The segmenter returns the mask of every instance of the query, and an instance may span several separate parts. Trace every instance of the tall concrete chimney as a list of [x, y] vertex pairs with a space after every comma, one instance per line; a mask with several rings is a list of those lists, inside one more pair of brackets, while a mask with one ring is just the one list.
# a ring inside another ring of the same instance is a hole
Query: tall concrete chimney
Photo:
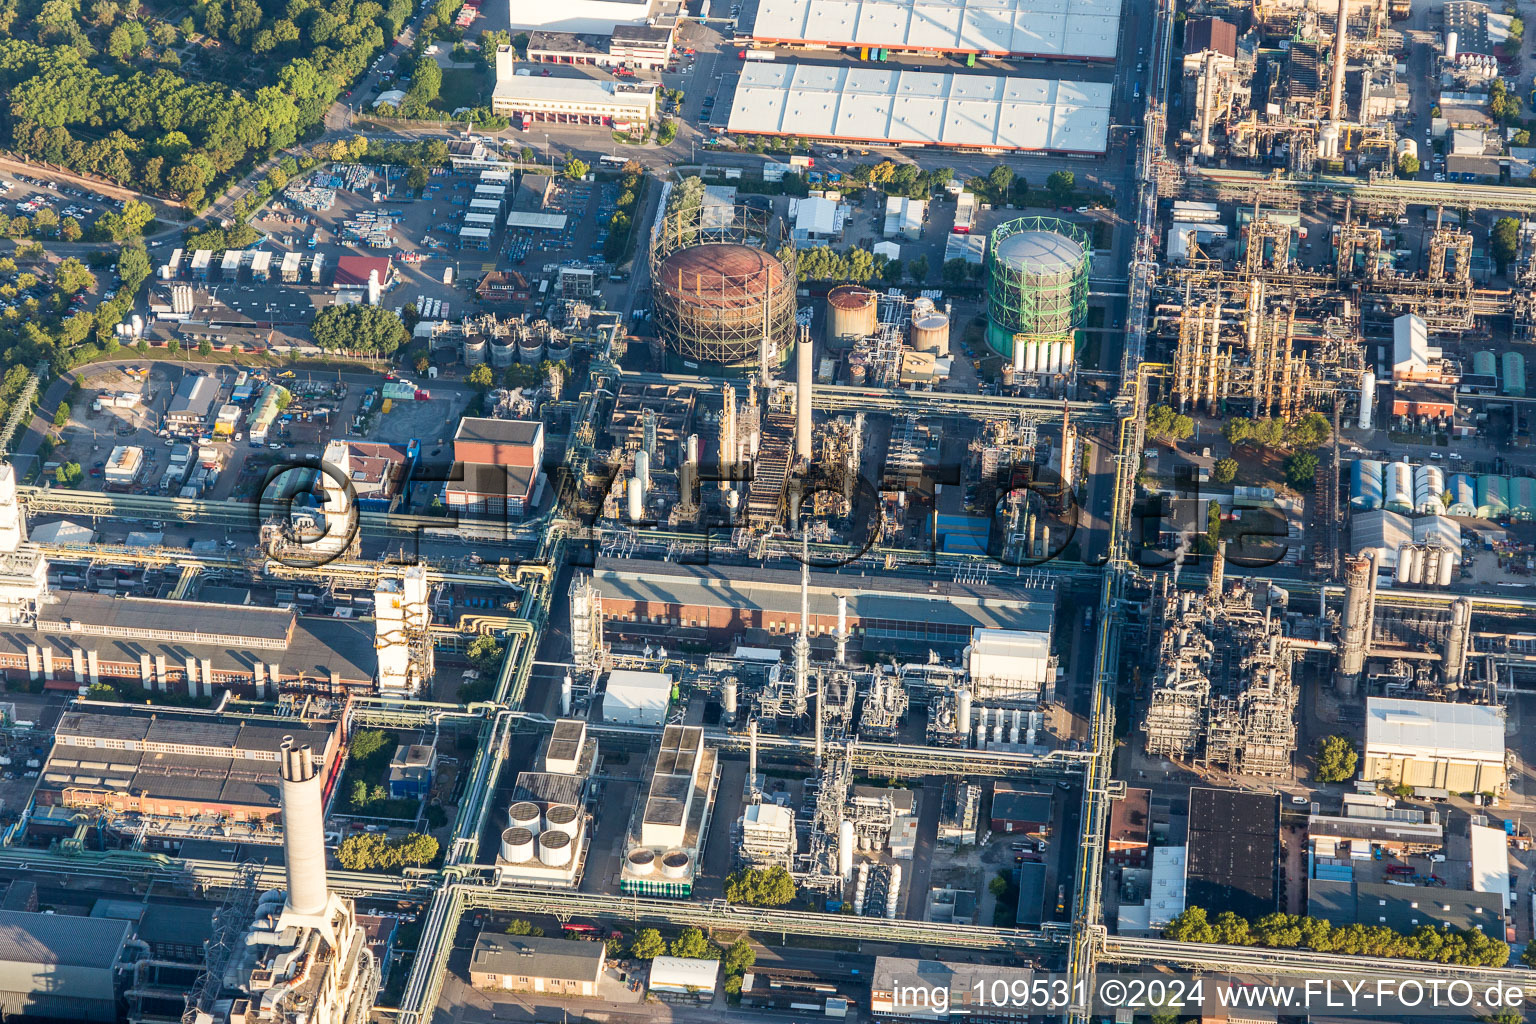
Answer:
[[287, 881], [286, 911], [298, 915], [316, 915], [324, 913], [328, 900], [325, 857], [321, 779], [315, 773], [310, 745], [296, 745], [292, 737], [285, 737], [281, 749], [280, 771], [281, 781], [281, 801]]
[[1347, 62], [1347, 51], [1348, 47], [1347, 32], [1348, 0], [1339, 0], [1338, 5], [1332, 69], [1329, 114], [1330, 120], [1336, 123], [1342, 119], [1342, 103], [1345, 67]]
[[797, 345], [796, 412], [796, 457], [808, 463], [812, 457], [812, 371], [813, 348], [808, 327], [802, 327]]

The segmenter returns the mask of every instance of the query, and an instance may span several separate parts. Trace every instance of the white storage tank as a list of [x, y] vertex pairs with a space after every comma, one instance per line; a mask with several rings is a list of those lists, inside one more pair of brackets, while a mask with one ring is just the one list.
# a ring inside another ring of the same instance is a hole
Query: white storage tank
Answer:
[[578, 831], [580, 819], [580, 813], [576, 806], [568, 804], [554, 804], [549, 807], [544, 816], [545, 830], [563, 832], [574, 839]]
[[510, 336], [498, 336], [491, 341], [489, 350], [491, 366], [498, 368], [505, 368], [511, 366], [516, 361], [517, 355], [515, 341]]
[[[1374, 417], [1374, 406], [1376, 386], [1376, 378], [1374, 372], [1367, 369], [1362, 376], [1358, 429], [1367, 430], [1372, 428]], [[1413, 139], [1400, 140], [1413, 144]]]
[[505, 830], [502, 835], [501, 846], [501, 858], [511, 863], [525, 863], [534, 857], [534, 835], [529, 829], [521, 827], [513, 827]]
[[538, 838], [538, 847], [540, 862], [551, 867], [563, 867], [569, 864], [573, 855], [573, 841], [571, 836], [563, 832], [551, 830], [542, 833]]
[[643, 486], [639, 478], [633, 476], [628, 479], [626, 486], [627, 516], [633, 522], [639, 522], [644, 517], [644, 501]]
[[1438, 570], [1437, 582], [1439, 586], [1446, 587], [1451, 586], [1456, 570], [1456, 561], [1450, 549], [1442, 550]]
[[466, 366], [474, 367], [482, 364], [486, 361], [487, 353], [487, 342], [483, 336], [469, 336], [464, 339], [462, 350], [462, 357]]
[[521, 827], [533, 832], [539, 832], [541, 815], [539, 807], [534, 803], [527, 801], [520, 801], [512, 805], [509, 812], [510, 823], [514, 827]]
[[655, 869], [656, 855], [654, 851], [644, 848], [636, 848], [628, 854], [626, 860], [628, 869], [632, 874], [641, 875], [651, 875]]
[[683, 850], [672, 850], [663, 855], [661, 859], [661, 868], [663, 876], [672, 879], [682, 879], [688, 876], [691, 865], [691, 857]]

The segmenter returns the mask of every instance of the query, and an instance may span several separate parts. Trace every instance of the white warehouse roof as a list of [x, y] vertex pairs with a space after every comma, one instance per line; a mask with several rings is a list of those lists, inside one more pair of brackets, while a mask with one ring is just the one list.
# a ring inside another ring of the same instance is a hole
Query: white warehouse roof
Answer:
[[605, 707], [613, 707], [616, 702], [630, 708], [643, 708], [666, 707], [670, 699], [672, 680], [666, 673], [625, 670], [613, 670], [608, 677]]
[[1471, 887], [1473, 892], [1492, 892], [1501, 893], [1508, 907], [1510, 894], [1510, 878], [1508, 837], [1503, 828], [1472, 824], [1470, 828], [1470, 859]]
[[1117, 52], [1121, 0], [760, 0], [752, 34], [757, 41], [896, 48], [1009, 55], [1072, 57], [1112, 60]]
[[668, 956], [658, 956], [652, 960], [649, 972], [649, 986], [652, 990], [675, 991], [713, 991], [718, 977], [720, 961], [713, 959], [697, 959]]
[[1503, 763], [1505, 756], [1505, 721], [1502, 711], [1495, 706], [1386, 698], [1367, 698], [1366, 752], [1370, 755]]
[[1010, 76], [966, 75], [874, 68], [799, 65], [753, 61], [742, 71], [728, 125], [730, 132], [837, 139], [848, 142], [885, 142], [977, 148], [1101, 154], [1106, 151], [1112, 85]]

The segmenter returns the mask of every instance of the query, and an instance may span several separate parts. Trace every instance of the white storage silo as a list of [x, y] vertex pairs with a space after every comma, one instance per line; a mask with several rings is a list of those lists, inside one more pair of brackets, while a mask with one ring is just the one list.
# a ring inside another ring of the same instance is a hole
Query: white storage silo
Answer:
[[1374, 372], [1367, 369], [1362, 376], [1358, 428], [1362, 430], [1371, 429], [1373, 423], [1376, 380]]
[[846, 819], [840, 822], [838, 855], [839, 861], [839, 873], [845, 882], [851, 877], [853, 866], [853, 857], [856, 844], [856, 840], [853, 823]]
[[540, 862], [549, 867], [564, 867], [570, 863], [573, 853], [573, 840], [567, 833], [556, 831], [546, 831], [539, 836], [537, 842]]
[[534, 838], [529, 829], [521, 827], [512, 827], [503, 831], [501, 842], [501, 858], [511, 863], [524, 863], [532, 859], [534, 852]]
[[575, 806], [570, 804], [553, 804], [546, 811], [544, 815], [544, 822], [546, 831], [560, 831], [575, 839], [578, 831], [580, 819], [579, 809]]

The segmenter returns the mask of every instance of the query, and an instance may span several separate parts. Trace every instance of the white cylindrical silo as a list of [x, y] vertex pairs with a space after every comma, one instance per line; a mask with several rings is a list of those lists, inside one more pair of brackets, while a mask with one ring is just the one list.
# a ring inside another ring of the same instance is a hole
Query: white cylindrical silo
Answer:
[[1454, 29], [1446, 34], [1445, 51], [1445, 58], [1448, 60], [1455, 60], [1457, 56], [1459, 39], [1458, 34]]
[[1376, 380], [1374, 372], [1367, 369], [1363, 374], [1361, 381], [1360, 404], [1358, 423], [1358, 428], [1362, 430], [1371, 429], [1373, 423]]
[[856, 840], [853, 823], [845, 819], [839, 825], [839, 843], [838, 852], [839, 872], [845, 883], [852, 875], [854, 855]]
[[1422, 548], [1415, 546], [1413, 550], [1414, 556], [1411, 565], [1411, 570], [1408, 583], [1418, 585], [1424, 583], [1426, 556], [1426, 551]]
[[969, 733], [972, 707], [972, 698], [970, 690], [963, 687], [959, 692], [957, 700], [957, 731], [964, 733]]
[[511, 826], [524, 828], [536, 834], [540, 829], [541, 814], [538, 805], [528, 801], [520, 801], [512, 805], [509, 812], [509, 818]]
[[656, 854], [652, 850], [644, 848], [638, 848], [631, 851], [626, 858], [627, 867], [630, 873], [643, 876], [652, 874], [655, 870]]
[[650, 491], [650, 458], [649, 453], [642, 449], [635, 454], [635, 476], [640, 482], [643, 497], [648, 496]]
[[734, 677], [725, 681], [722, 688], [722, 704], [725, 714], [734, 718], [738, 709], [738, 682]]
[[666, 852], [661, 859], [661, 868], [663, 876], [673, 879], [681, 879], [687, 877], [691, 864], [691, 858], [685, 851], [679, 849]]
[[569, 804], [553, 804], [546, 811], [544, 815], [544, 823], [546, 831], [556, 831], [563, 832], [574, 839], [578, 833], [580, 817], [579, 809], [575, 805]]
[[1068, 339], [1063, 342], [1063, 372], [1069, 372], [1075, 364], [1075, 349], [1073, 339]]
[[501, 859], [513, 863], [525, 863], [534, 857], [534, 835], [529, 829], [521, 827], [512, 827], [503, 831], [501, 842]]
[[1400, 583], [1407, 583], [1411, 569], [1411, 560], [1413, 549], [1411, 545], [1404, 544], [1398, 549], [1397, 562], [1394, 572], [1394, 581]]
[[1027, 361], [1031, 353], [1031, 344], [1025, 339], [1017, 335], [1013, 340], [1012, 363], [1015, 372], [1022, 372], [1029, 369]]
[[571, 712], [573, 685], [571, 674], [567, 673], [563, 676], [561, 688], [561, 712], [562, 716], [569, 716]]
[[991, 741], [994, 745], [1002, 743], [1005, 728], [1002, 714], [999, 712], [992, 729]]
[[900, 905], [900, 889], [902, 878], [902, 870], [898, 863], [891, 866], [885, 918], [894, 920], [898, 915], [898, 909]]
[[687, 439], [685, 449], [685, 453], [686, 461], [696, 464], [699, 460], [700, 454], [700, 442], [697, 434], [690, 434]]
[[[1040, 345], [1032, 339], [1025, 342], [1025, 351], [1022, 368], [1024, 372], [1035, 373], [1039, 371], [1038, 363]], [[1016, 350], [1020, 343], [1016, 340], [1015, 344]]]
[[1456, 562], [1451, 549], [1445, 549], [1442, 553], [1438, 570], [1437, 582], [1439, 586], [1445, 587], [1451, 585], [1455, 572]]
[[307, 744], [299, 745], [290, 737], [285, 737], [281, 746], [280, 779], [281, 812], [287, 880], [286, 907], [297, 915], [317, 915], [325, 913], [328, 901], [322, 782], [315, 770], [312, 748]]
[[539, 861], [551, 868], [562, 868], [571, 862], [572, 846], [571, 837], [562, 832], [552, 830], [539, 834]]
[[631, 476], [627, 482], [627, 515], [632, 522], [637, 522], [644, 518], [644, 486], [638, 476]]
[[978, 721], [974, 728], [974, 736], [973, 745], [975, 749], [985, 749], [987, 732], [985, 723]]
[[1050, 372], [1053, 374], [1060, 374], [1063, 369], [1063, 352], [1065, 345], [1063, 341], [1055, 341], [1051, 343], [1051, 365]]

